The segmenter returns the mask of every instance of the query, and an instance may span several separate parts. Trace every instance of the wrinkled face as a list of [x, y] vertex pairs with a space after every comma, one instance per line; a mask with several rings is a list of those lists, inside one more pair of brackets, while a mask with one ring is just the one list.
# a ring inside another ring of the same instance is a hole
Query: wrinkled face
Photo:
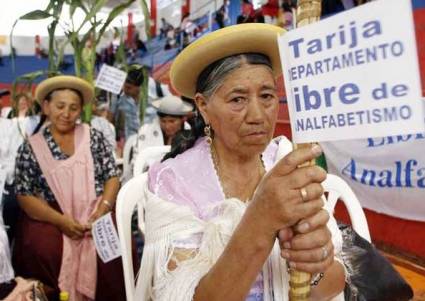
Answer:
[[53, 129], [61, 133], [67, 133], [74, 130], [77, 120], [80, 116], [82, 109], [82, 101], [77, 93], [71, 90], [60, 90], [52, 92], [51, 101], [44, 101], [44, 111], [50, 120], [52, 129]]
[[278, 109], [278, 99], [275, 81], [271, 69], [263, 65], [249, 65], [245, 64], [227, 76], [222, 84], [211, 97], [207, 101], [201, 94], [197, 94], [196, 100], [197, 104], [206, 123], [209, 123], [214, 131], [214, 141], [215, 145], [219, 144], [228, 150], [247, 157], [261, 154], [273, 136], [275, 124], [277, 119]]
[[174, 137], [177, 133], [179, 131], [182, 129], [184, 121], [183, 117], [166, 116], [158, 118], [160, 119], [160, 125], [161, 129], [166, 137], [166, 138], [170, 138]]
[[129, 83], [125, 82], [123, 88], [123, 90], [124, 94], [125, 94], [132, 97], [136, 100], [138, 99], [138, 96], [140, 91], [140, 87]]

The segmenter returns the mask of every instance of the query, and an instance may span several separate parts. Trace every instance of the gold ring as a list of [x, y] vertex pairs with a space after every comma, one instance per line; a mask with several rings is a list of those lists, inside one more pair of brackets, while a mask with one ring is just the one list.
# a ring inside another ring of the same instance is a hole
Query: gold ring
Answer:
[[304, 202], [308, 200], [308, 196], [307, 191], [305, 187], [304, 187], [300, 189], [301, 197]]

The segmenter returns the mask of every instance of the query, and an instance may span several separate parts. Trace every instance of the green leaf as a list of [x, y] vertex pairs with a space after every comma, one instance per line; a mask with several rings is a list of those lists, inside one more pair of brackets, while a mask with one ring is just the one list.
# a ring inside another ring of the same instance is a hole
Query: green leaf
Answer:
[[139, 117], [141, 124], [143, 124], [144, 123], [145, 113], [148, 101], [148, 88], [149, 76], [148, 71], [146, 67], [142, 67], [143, 75], [143, 82], [140, 90], [139, 99], [140, 106]]
[[41, 10], [35, 10], [33, 11], [28, 13], [20, 17], [19, 19], [24, 20], [37, 20], [44, 19], [48, 18], [52, 16], [51, 14], [45, 11]]
[[95, 5], [92, 7], [91, 7], [89, 12], [86, 16], [82, 23], [80, 25], [77, 31], [78, 32], [80, 31], [83, 26], [97, 14], [102, 7], [106, 4], [108, 0], [96, 0]]
[[56, 66], [55, 69], [58, 70], [59, 70], [60, 67], [64, 60], [64, 52], [66, 47], [69, 43], [69, 40], [65, 40], [62, 44], [58, 46], [58, 53], [56, 62]]
[[38, 78], [45, 75], [45, 71], [43, 70], [39, 70], [33, 72], [27, 73], [15, 78], [15, 79], [12, 85], [12, 99], [14, 99], [17, 93], [18, 88], [18, 84], [20, 84], [24, 87], [23, 91], [28, 90], [26, 91], [31, 92], [34, 81]]
[[121, 35], [120, 45], [118, 47], [116, 51], [115, 57], [115, 61], [119, 64], [123, 65], [126, 70], [127, 68], [127, 59], [125, 49], [125, 44], [123, 39], [123, 35]]
[[48, 27], [49, 41], [48, 63], [48, 69], [49, 73], [53, 73], [57, 71], [56, 69], [56, 65], [54, 60], [55, 58], [55, 49], [54, 45], [55, 39], [55, 32], [58, 22], [59, 21], [55, 19]]
[[53, 9], [53, 17], [58, 20], [59, 20], [61, 15], [64, 2], [63, 0], [61, 1], [57, 1], [57, 2]]
[[43, 70], [39, 70], [37, 71], [31, 72], [24, 74], [20, 76], [15, 79], [16, 82], [23, 82], [33, 81], [39, 77], [44, 75], [45, 73], [45, 71]]
[[119, 15], [127, 8], [133, 3], [136, 1], [134, 0], [128, 0], [128, 1], [115, 7], [109, 14], [106, 21], [105, 22], [101, 28], [98, 34], [98, 37], [96, 41], [96, 44], [98, 44], [103, 35], [107, 28], [114, 19]]
[[146, 35], [149, 41], [151, 38], [151, 32], [150, 17], [150, 13], [146, 0], [140, 0], [140, 5], [141, 5], [144, 16], [145, 28]]
[[77, 8], [79, 8], [83, 10], [87, 15], [88, 13], [88, 11], [84, 4], [83, 4], [81, 0], [71, 0], [69, 6], [69, 13], [71, 18], [72, 18]]
[[12, 73], [15, 74], [16, 67], [15, 60], [15, 54], [13, 50], [14, 49], [13, 44], [13, 32], [15, 28], [18, 21], [18, 19], [16, 19], [13, 25], [9, 36], [10, 46], [11, 59]]

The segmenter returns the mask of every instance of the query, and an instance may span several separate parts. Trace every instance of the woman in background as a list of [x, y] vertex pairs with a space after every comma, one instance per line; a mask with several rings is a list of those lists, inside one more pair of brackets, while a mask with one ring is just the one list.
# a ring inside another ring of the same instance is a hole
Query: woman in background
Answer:
[[50, 295], [51, 300], [56, 300], [60, 291], [68, 291], [72, 301], [87, 300], [125, 300], [125, 295], [121, 263], [119, 259], [105, 264], [98, 260], [90, 231], [92, 222], [113, 210], [116, 196], [119, 188], [119, 182], [112, 152], [103, 135], [95, 129], [90, 129], [86, 124], [77, 124], [84, 104], [90, 103], [94, 97], [93, 87], [82, 79], [71, 76], [57, 76], [46, 80], [39, 84], [36, 91], [36, 98], [41, 104], [46, 115], [40, 122], [41, 125], [47, 117], [49, 122], [20, 147], [16, 163], [16, 195], [23, 212], [19, 222], [14, 253], [14, 262], [17, 273], [25, 277], [35, 277], [53, 290]]

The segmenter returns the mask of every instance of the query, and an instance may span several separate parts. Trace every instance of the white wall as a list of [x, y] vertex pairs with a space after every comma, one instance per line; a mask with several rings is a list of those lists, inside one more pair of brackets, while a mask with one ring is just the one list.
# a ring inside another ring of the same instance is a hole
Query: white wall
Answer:
[[212, 14], [220, 8], [223, 4], [223, 0], [195, 0], [197, 1], [192, 0], [190, 9], [191, 11], [191, 19], [195, 19], [204, 15], [208, 13]]
[[157, 34], [159, 34], [161, 26], [161, 18], [165, 18], [167, 22], [171, 24], [175, 27], [179, 27], [181, 22], [182, 15], [181, 14], [182, 0], [161, 0], [163, 1], [158, 1], [157, 14], [157, 24], [156, 31], [157, 29]]
[[[16, 50], [18, 55], [35, 55], [35, 36], [13, 36], [13, 46]], [[105, 32], [102, 39], [97, 47], [98, 51], [107, 46], [112, 41], [113, 37], [113, 30]], [[10, 42], [9, 37], [6, 37], [6, 44], [0, 44], [0, 49], [3, 56], [10, 55]], [[136, 29], [139, 33], [142, 40], [147, 40], [146, 34], [144, 28], [144, 22], [135, 23]], [[48, 44], [48, 37], [42, 36], [40, 39], [40, 44], [41, 48], [47, 50], [49, 45]], [[65, 54], [73, 54], [73, 48], [69, 43], [65, 49]], [[60, 43], [67, 37], [56, 37]], [[125, 27], [123, 30], [126, 39], [127, 31]]]
[[[35, 55], [35, 35], [41, 36], [41, 46], [46, 49], [48, 48], [47, 27], [52, 20], [50, 18], [42, 20], [20, 20], [17, 24], [14, 30], [14, 34], [13, 43], [19, 55]], [[48, 5], [48, 0], [14, 0], [8, 2], [7, 6], [3, 8], [3, 13], [0, 13], [0, 33], [1, 41], [5, 40], [5, 43], [0, 44], [0, 49], [3, 55], [8, 55], [10, 52], [10, 46], [9, 35], [15, 20], [27, 12], [37, 9], [43, 9]], [[136, 24], [137, 30], [141, 30], [144, 18], [142, 10], [139, 4], [134, 3], [131, 7], [124, 11], [123, 14], [114, 19], [111, 25], [117, 27], [127, 26], [128, 20], [127, 13], [132, 11], [133, 17], [133, 22]], [[69, 10], [65, 5], [59, 26], [55, 29], [58, 37], [64, 36], [64, 29], [69, 27]], [[77, 27], [85, 17], [85, 14], [78, 8], [74, 15], [74, 21]], [[98, 20], [105, 20], [112, 8], [110, 7], [104, 7], [97, 15]], [[68, 47], [66, 53], [72, 53], [72, 48]], [[81, 33], [87, 32], [88, 28], [83, 27]], [[106, 37], [105, 39], [110, 41], [113, 37]], [[147, 37], [142, 32], [141, 37]], [[149, 6], [151, 1], [147, 1]], [[164, 0], [167, 1], [174, 1], [172, 0]]]

